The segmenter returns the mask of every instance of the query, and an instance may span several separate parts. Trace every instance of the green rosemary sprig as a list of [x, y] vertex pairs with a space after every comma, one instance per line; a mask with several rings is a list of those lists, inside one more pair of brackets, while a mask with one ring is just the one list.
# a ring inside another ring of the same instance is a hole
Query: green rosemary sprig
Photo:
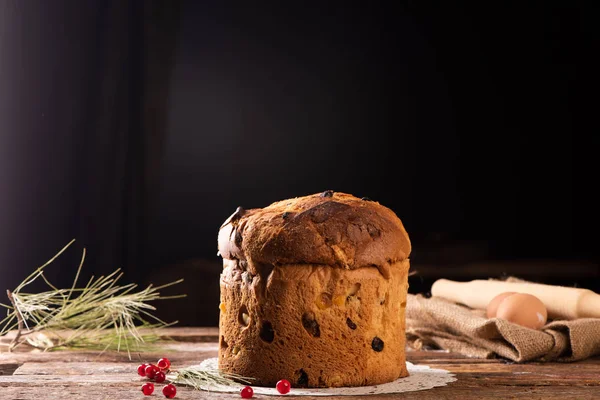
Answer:
[[251, 384], [254, 379], [235, 374], [222, 372], [215, 368], [188, 367], [175, 371], [173, 382], [191, 387], [197, 390], [202, 390], [213, 385], [222, 385], [229, 386], [242, 383]]
[[[92, 277], [84, 287], [78, 289], [77, 285], [85, 258], [85, 248], [71, 289], [58, 289], [44, 275], [44, 269], [50, 264], [72, 244], [73, 240], [46, 263], [37, 269], [12, 291], [6, 291], [11, 305], [0, 304], [7, 309], [7, 316], [0, 323], [0, 336], [16, 329], [16, 334], [10, 345], [10, 350], [22, 344], [46, 350], [65, 348], [78, 348], [120, 351], [125, 348], [130, 356], [130, 350], [141, 351], [160, 338], [154, 330], [172, 325], [178, 322], [167, 323], [151, 314], [157, 308], [147, 303], [152, 301], [186, 296], [160, 296], [160, 290], [182, 282], [182, 279], [156, 288], [151, 285], [142, 290], [135, 290], [139, 287], [135, 284], [118, 285], [118, 281], [123, 277], [119, 269], [107, 276]], [[27, 293], [22, 290], [38, 279], [43, 279], [51, 290], [39, 293]]]

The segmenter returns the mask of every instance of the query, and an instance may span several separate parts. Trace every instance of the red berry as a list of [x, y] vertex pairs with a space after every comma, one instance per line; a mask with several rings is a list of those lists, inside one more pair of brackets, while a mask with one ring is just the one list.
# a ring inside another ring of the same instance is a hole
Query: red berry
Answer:
[[170, 368], [171, 364], [171, 362], [166, 358], [162, 358], [158, 360], [157, 365], [161, 370], [167, 370]]
[[252, 387], [248, 386], [247, 386], [241, 389], [241, 397], [245, 399], [248, 399], [253, 397], [253, 391]]
[[291, 385], [289, 381], [284, 379], [281, 380], [276, 383], [276, 388], [278, 392], [282, 394], [286, 394], [290, 391]]
[[138, 366], [137, 371], [140, 376], [144, 377], [146, 376], [145, 372], [145, 368], [146, 368], [148, 364], [142, 364]]
[[146, 383], [142, 385], [141, 390], [142, 391], [144, 395], [148, 396], [152, 394], [154, 390], [154, 385], [151, 383]]
[[147, 365], [145, 369], [145, 373], [146, 377], [151, 378], [149, 379], [154, 379], [157, 373], [160, 371], [158, 367], [154, 365]]
[[164, 386], [162, 390], [162, 392], [167, 398], [171, 399], [175, 397], [177, 391], [175, 386], [171, 384], [167, 384], [169, 385]]
[[161, 383], [165, 381], [166, 377], [165, 373], [161, 371], [157, 372], [154, 378], [154, 381], [157, 383]]

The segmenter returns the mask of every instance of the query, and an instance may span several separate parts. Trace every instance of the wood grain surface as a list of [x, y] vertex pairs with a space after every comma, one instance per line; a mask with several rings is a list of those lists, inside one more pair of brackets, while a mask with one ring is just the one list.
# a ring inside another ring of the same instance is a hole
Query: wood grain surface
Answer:
[[[8, 353], [5, 347], [0, 347], [0, 400], [74, 400], [163, 398], [158, 384], [153, 397], [144, 397], [140, 391], [143, 379], [137, 375], [136, 368], [140, 362], [154, 362], [163, 355], [171, 359], [174, 367], [181, 367], [197, 364], [204, 359], [216, 356], [218, 333], [216, 328], [170, 328], [163, 331], [165, 340], [156, 351], [132, 354], [132, 360], [124, 353], [107, 352], [102, 354], [86, 351], [66, 351], [46, 352], [22, 350]], [[423, 391], [390, 395], [368, 396], [372, 399], [539, 399], [600, 399], [600, 358], [590, 359], [576, 363], [538, 363], [516, 364], [497, 359], [486, 360], [466, 358], [460, 355], [441, 351], [409, 351], [406, 358], [415, 364], [423, 364], [453, 372], [458, 380], [446, 386]], [[177, 399], [240, 399], [239, 395], [202, 392], [179, 386]], [[347, 396], [343, 399], [366, 398], [359, 396]], [[302, 397], [302, 399], [320, 399], [320, 397]], [[269, 398], [269, 396], [255, 396], [255, 398]]]

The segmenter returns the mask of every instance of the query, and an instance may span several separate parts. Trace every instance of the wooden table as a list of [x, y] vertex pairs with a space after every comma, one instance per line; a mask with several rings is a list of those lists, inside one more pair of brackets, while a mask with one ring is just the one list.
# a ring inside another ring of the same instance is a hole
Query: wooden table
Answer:
[[[163, 335], [174, 340], [161, 344], [161, 351], [136, 354], [130, 362], [126, 353], [105, 353], [99, 356], [97, 352], [77, 351], [37, 352], [23, 351], [8, 353], [0, 347], [0, 400], [80, 400], [109, 399], [120, 400], [145, 398], [140, 391], [142, 379], [135, 372], [140, 361], [155, 362], [159, 357], [167, 356], [176, 368], [196, 364], [205, 359], [216, 356], [218, 333], [216, 328], [171, 328], [164, 330]], [[409, 351], [407, 357], [411, 362], [448, 370], [456, 374], [458, 380], [446, 386], [423, 391], [392, 395], [369, 396], [374, 399], [389, 398], [426, 400], [433, 399], [600, 399], [600, 357], [570, 364], [515, 364], [497, 360], [470, 359], [457, 354], [438, 351]], [[239, 395], [201, 392], [179, 387], [177, 399], [241, 399]], [[151, 398], [164, 398], [158, 389]], [[306, 399], [319, 399], [319, 397], [302, 397]]]

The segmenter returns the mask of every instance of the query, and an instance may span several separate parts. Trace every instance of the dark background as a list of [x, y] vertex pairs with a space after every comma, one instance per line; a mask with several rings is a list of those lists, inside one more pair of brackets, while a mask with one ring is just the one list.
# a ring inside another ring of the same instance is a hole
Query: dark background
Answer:
[[84, 273], [98, 275], [122, 266], [127, 281], [162, 284], [182, 277], [187, 281], [172, 291], [188, 293], [188, 299], [163, 305], [159, 313], [188, 325], [214, 325], [217, 321], [219, 259], [216, 255], [216, 235], [221, 222], [238, 207], [261, 207], [277, 200], [331, 189], [369, 197], [393, 209], [401, 217], [413, 241], [411, 292], [427, 292], [433, 280], [443, 277], [462, 280], [513, 275], [532, 280], [600, 290], [598, 260], [598, 95], [597, 86], [599, 38], [597, 6], [592, 2], [443, 3], [421, 2], [305, 2], [129, 1], [0, 1], [0, 288], [11, 288], [74, 237], [77, 244], [47, 272], [57, 284], [69, 286], [82, 248], [89, 250]]

